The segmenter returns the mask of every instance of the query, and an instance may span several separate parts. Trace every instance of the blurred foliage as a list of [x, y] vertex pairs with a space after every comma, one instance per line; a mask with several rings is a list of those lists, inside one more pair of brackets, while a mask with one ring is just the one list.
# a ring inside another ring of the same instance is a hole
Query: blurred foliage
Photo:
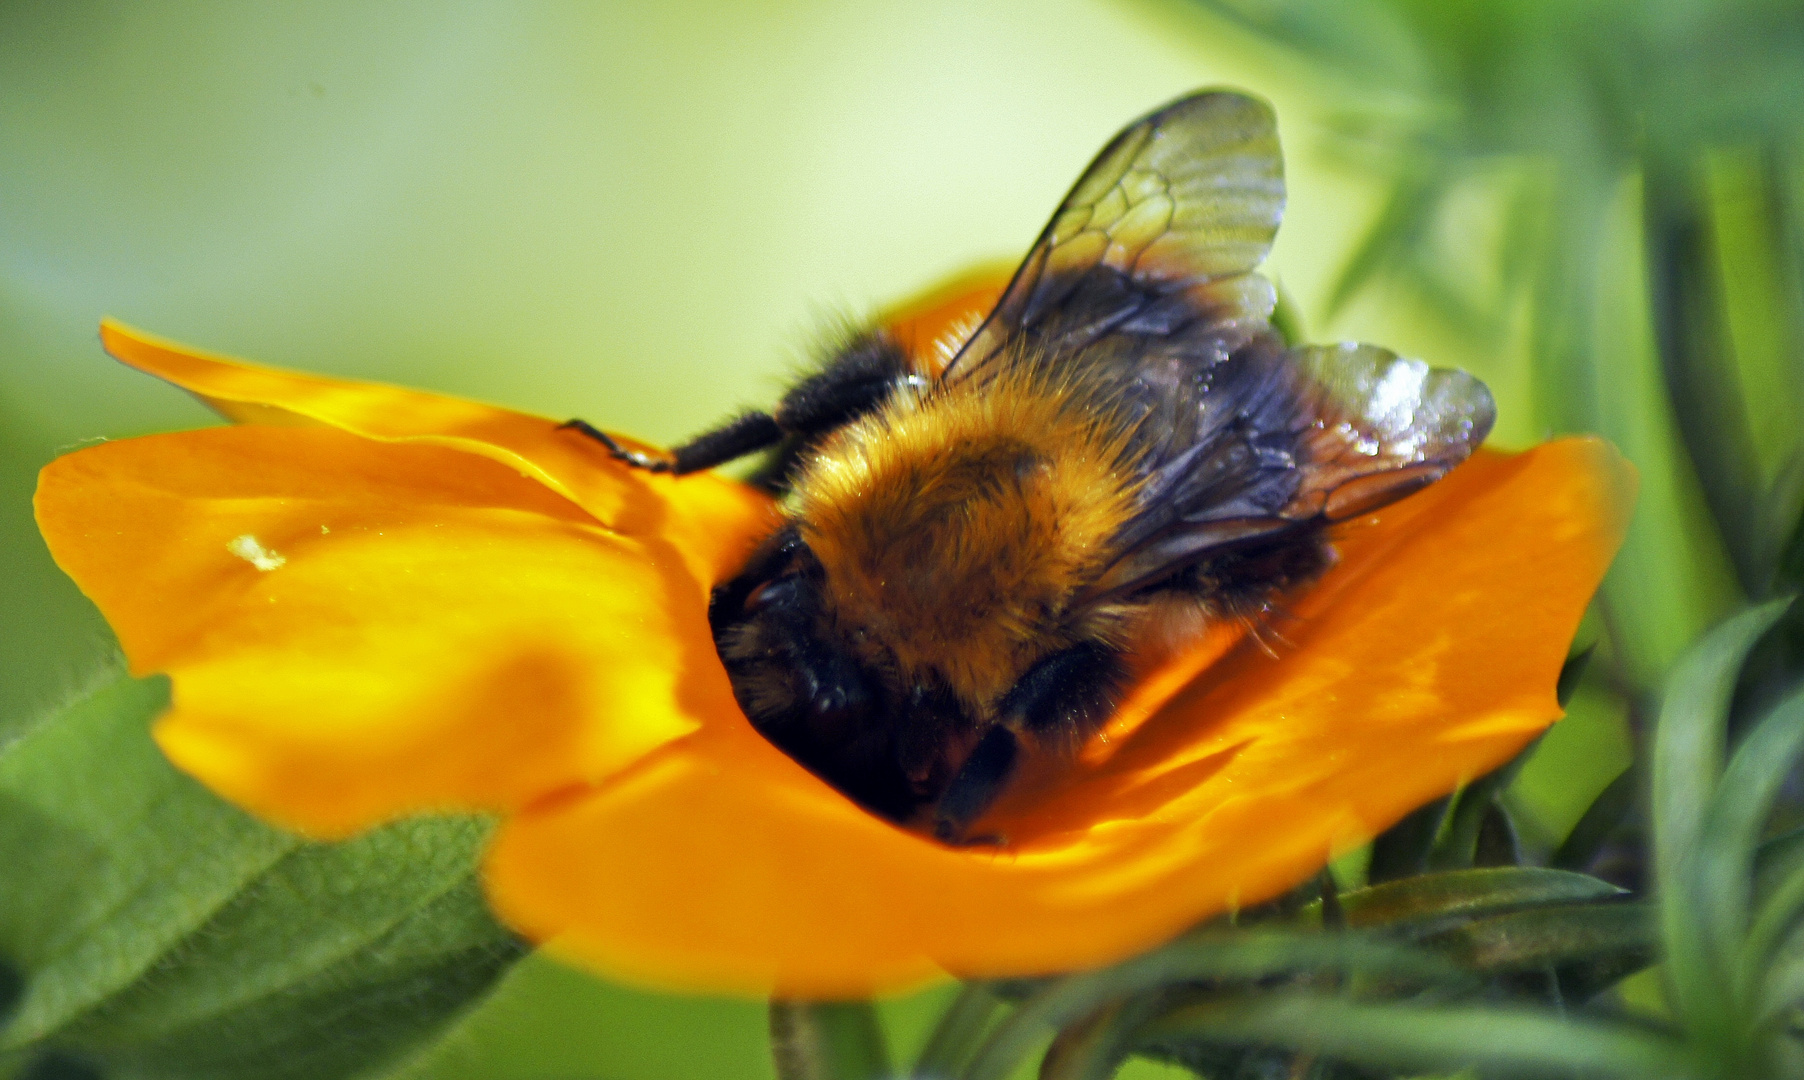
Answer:
[[[1799, 585], [1791, 566], [1804, 495], [1804, 241], [1804, 14], [1789, 0], [1586, 0], [1580, 3], [1378, 0], [1319, 5], [1296, 0], [1206, 0], [1202, 5], [1304, 58], [1321, 84], [1336, 88], [1332, 142], [1346, 163], [1385, 179], [1389, 195], [1328, 296], [1330, 314], [1374, 284], [1400, 283], [1465, 334], [1527, 354], [1539, 427], [1549, 432], [1590, 431], [1609, 436], [1643, 471], [1644, 493], [1633, 535], [1604, 593], [1613, 675], [1643, 696], [1696, 633], [1743, 598], [1759, 599]], [[1773, 677], [1783, 683], [1802, 658], [1796, 621], [1789, 623]]]
[[[28, 618], [0, 618], [0, 729], [76, 690], [112, 648], [105, 625], [43, 552], [28, 507], [38, 467], [92, 440], [217, 423], [198, 402], [103, 356], [95, 332], [103, 314], [207, 349], [287, 367], [431, 389], [561, 418], [577, 414], [660, 443], [679, 440], [738, 407], [770, 401], [831, 315], [875, 310], [979, 261], [1020, 255], [1101, 139], [1152, 104], [1209, 82], [1257, 86], [1301, 125], [1306, 111], [1250, 64], [1193, 49], [1141, 13], [1099, 0], [1038, 0], [1031, 6], [785, 0], [755, 5], [689, 0], [660, 5], [327, 0], [249, 5], [232, 0], [11, 0], [0, 4], [0, 527], [0, 597]], [[1339, 190], [1300, 200], [1285, 274], [1306, 281], [1330, 257], [1316, 219], [1341, 219]], [[1106, 78], [1070, 77], [1109, 57]], [[1322, 174], [1294, 155], [1300, 178]]]

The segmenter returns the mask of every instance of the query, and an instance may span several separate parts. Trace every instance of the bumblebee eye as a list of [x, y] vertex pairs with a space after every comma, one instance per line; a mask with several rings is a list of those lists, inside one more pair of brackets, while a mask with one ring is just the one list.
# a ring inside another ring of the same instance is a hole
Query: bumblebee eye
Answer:
[[799, 587], [798, 579], [792, 576], [787, 576], [769, 581], [759, 586], [746, 596], [743, 606], [744, 611], [749, 614], [770, 606], [792, 602], [796, 597]]

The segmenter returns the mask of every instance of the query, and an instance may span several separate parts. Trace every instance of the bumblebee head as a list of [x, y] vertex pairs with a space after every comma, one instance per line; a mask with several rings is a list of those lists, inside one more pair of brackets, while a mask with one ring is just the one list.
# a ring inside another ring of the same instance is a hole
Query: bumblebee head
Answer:
[[901, 821], [935, 798], [947, 782], [970, 727], [952, 694], [929, 683], [904, 684], [896, 667], [866, 642], [850, 640], [836, 629], [821, 567], [808, 546], [792, 536], [778, 538], [776, 557], [716, 591], [712, 610], [716, 641], [742, 708], [759, 731], [801, 764], [882, 815]]

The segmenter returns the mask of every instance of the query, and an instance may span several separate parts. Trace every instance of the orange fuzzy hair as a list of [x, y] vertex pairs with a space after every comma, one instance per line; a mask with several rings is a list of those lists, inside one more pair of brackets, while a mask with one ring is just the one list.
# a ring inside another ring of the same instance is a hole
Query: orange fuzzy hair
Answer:
[[1037, 659], [1086, 639], [1119, 643], [1125, 613], [1093, 606], [1076, 615], [1070, 601], [1099, 575], [1111, 553], [1109, 540], [1134, 509], [1135, 486], [1125, 436], [1078, 387], [1047, 381], [1038, 365], [1021, 365], [990, 380], [962, 379], [919, 395], [899, 394], [884, 408], [841, 429], [822, 444], [795, 482], [790, 509], [826, 575], [827, 616], [836, 637], [852, 644], [865, 663], [906, 685], [937, 677], [980, 717]]

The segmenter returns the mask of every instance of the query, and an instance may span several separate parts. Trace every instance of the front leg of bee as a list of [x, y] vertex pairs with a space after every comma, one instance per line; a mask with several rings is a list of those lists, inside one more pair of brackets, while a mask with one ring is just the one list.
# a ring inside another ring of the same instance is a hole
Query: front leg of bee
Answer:
[[934, 831], [936, 839], [949, 844], [967, 843], [967, 829], [988, 809], [1012, 777], [1020, 752], [1019, 739], [1008, 727], [999, 724], [990, 728], [973, 749], [936, 804], [934, 814]]
[[631, 450], [586, 422], [575, 418], [558, 427], [575, 430], [602, 443], [616, 460], [650, 471], [681, 475], [702, 471], [767, 448], [794, 436], [808, 441], [874, 409], [899, 385], [913, 377], [907, 354], [886, 332], [874, 331], [859, 335], [838, 351], [824, 367], [789, 390], [771, 412], [748, 411], [674, 448], [665, 457]]
[[666, 458], [628, 449], [607, 434], [580, 419], [574, 419], [559, 425], [560, 429], [573, 429], [602, 443], [615, 459], [648, 471], [681, 475], [704, 470], [772, 445], [784, 437], [784, 431], [769, 413], [750, 411], [672, 450]]
[[998, 702], [996, 723], [985, 733], [945, 790], [935, 807], [934, 836], [947, 844], [965, 842], [968, 828], [986, 812], [1011, 779], [1021, 750], [1015, 729], [1073, 744], [1099, 727], [1113, 710], [1126, 669], [1120, 652], [1098, 643], [1084, 642], [1038, 661]]

